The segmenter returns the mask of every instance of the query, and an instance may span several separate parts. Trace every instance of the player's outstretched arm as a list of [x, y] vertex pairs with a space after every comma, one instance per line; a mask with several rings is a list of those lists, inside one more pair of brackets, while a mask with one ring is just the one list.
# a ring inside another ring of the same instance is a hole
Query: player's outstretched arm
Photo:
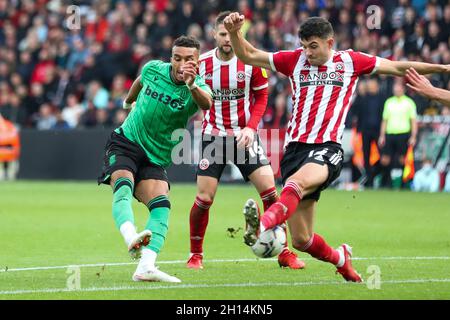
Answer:
[[406, 80], [408, 81], [407, 86], [413, 90], [421, 95], [426, 97], [430, 99], [436, 100], [450, 107], [450, 91], [434, 87], [426, 77], [419, 75], [415, 69], [412, 68], [407, 70], [406, 75]]
[[141, 78], [141, 76], [139, 76], [133, 83], [127, 95], [127, 96], [123, 102], [123, 108], [126, 109], [130, 109], [132, 106], [133, 102], [135, 102], [136, 101], [141, 89], [142, 89]]
[[195, 83], [195, 79], [197, 75], [197, 64], [193, 61], [188, 61], [183, 67], [183, 75], [185, 82], [188, 87], [197, 106], [203, 110], [207, 110], [211, 107], [213, 102], [211, 94], [199, 87]]
[[240, 30], [245, 21], [245, 17], [236, 12], [234, 12], [227, 16], [224, 20], [224, 25], [230, 35], [230, 38], [234, 52], [239, 59], [246, 64], [250, 65], [257, 66], [267, 69], [271, 69], [270, 61], [269, 57], [269, 53], [255, 48], [246, 40], [244, 38]]
[[384, 58], [380, 58], [380, 63], [376, 72], [378, 74], [385, 74], [397, 76], [406, 76], [406, 71], [410, 68], [414, 68], [419, 74], [442, 73], [450, 73], [450, 65], [446, 65], [432, 64], [420, 62], [410, 61], [392, 61]]

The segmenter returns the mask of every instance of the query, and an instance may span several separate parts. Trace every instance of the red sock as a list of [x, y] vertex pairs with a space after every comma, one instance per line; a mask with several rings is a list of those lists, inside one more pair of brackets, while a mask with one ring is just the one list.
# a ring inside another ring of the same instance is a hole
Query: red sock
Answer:
[[267, 229], [272, 228], [277, 225], [284, 223], [295, 211], [298, 205], [301, 200], [302, 196], [299, 186], [295, 182], [291, 181], [286, 184], [281, 193], [280, 198], [277, 202], [270, 206], [270, 207], [264, 214], [261, 218], [261, 222], [263, 226]]
[[209, 219], [209, 209], [213, 202], [204, 201], [197, 197], [191, 209], [190, 214], [190, 235], [191, 253], [203, 253], [203, 241]]
[[261, 199], [263, 203], [264, 211], [266, 211], [271, 205], [275, 203], [278, 199], [277, 191], [275, 187], [272, 187], [261, 193], [260, 194]]
[[328, 245], [322, 237], [318, 234], [314, 233], [310, 240], [309, 239], [308, 243], [300, 250], [308, 253], [315, 258], [324, 261], [329, 262], [335, 265], [337, 265], [339, 261], [340, 257], [339, 252]]

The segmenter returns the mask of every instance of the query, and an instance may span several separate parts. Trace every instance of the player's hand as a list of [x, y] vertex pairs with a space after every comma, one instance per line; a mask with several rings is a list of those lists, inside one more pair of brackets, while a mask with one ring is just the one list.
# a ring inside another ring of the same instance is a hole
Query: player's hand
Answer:
[[378, 144], [381, 148], [382, 147], [385, 145], [385, 135], [380, 135], [379, 139], [378, 140]]
[[419, 74], [415, 69], [411, 68], [409, 68], [406, 72], [406, 80], [408, 81], [407, 86], [414, 91], [425, 97], [429, 97], [433, 94], [432, 93], [434, 87], [433, 86], [428, 79], [424, 76]]
[[237, 145], [237, 147], [242, 149], [244, 148], [248, 149], [253, 143], [255, 135], [255, 131], [251, 128], [247, 127], [244, 127], [239, 133], [236, 137]]
[[194, 83], [197, 73], [197, 64], [193, 61], [187, 61], [183, 66], [181, 70], [183, 72], [183, 76], [185, 83], [189, 86], [190, 86]]
[[414, 147], [416, 144], [416, 137], [413, 137], [411, 136], [408, 141], [408, 145], [414, 148]]
[[231, 33], [239, 31], [243, 25], [245, 21], [245, 19], [244, 15], [240, 15], [238, 12], [234, 12], [225, 17], [224, 21], [224, 25], [227, 31]]

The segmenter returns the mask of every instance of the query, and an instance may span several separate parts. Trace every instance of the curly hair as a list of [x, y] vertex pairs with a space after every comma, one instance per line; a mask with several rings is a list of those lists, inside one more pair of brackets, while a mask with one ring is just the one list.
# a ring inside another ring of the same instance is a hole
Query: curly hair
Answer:
[[332, 26], [330, 22], [324, 18], [318, 17], [311, 17], [304, 21], [301, 25], [298, 32], [299, 39], [307, 40], [314, 36], [318, 37], [322, 39], [326, 39], [334, 35], [334, 31]]

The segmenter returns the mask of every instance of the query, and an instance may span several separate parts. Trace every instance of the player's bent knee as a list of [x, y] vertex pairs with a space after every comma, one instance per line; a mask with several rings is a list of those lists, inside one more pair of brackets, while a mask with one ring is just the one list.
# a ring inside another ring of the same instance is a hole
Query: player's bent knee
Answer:
[[163, 194], [158, 196], [157, 196], [150, 200], [147, 204], [148, 209], [151, 211], [158, 208], [165, 208], [169, 209], [171, 208], [171, 204], [169, 199], [167, 195]]
[[119, 179], [123, 179], [124, 178], [129, 179], [134, 185], [134, 178], [132, 172], [131, 172], [127, 170], [117, 170], [112, 173], [110, 181], [111, 186], [113, 189], [114, 191], [114, 186]]
[[126, 177], [120, 177], [114, 181], [114, 184], [112, 185], [114, 194], [124, 194], [133, 193], [134, 185], [133, 181], [130, 178]]
[[203, 192], [197, 194], [197, 198], [201, 200], [201, 201], [206, 203], [210, 203], [212, 204], [214, 200], [214, 196], [215, 196], [213, 193]]

